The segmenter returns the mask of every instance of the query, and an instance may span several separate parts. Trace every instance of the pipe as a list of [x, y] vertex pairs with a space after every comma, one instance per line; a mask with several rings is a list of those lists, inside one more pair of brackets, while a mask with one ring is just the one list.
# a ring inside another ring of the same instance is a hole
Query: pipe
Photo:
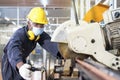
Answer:
[[115, 77], [110, 76], [99, 70], [93, 66], [92, 66], [89, 64], [85, 62], [78, 59], [76, 59], [76, 61], [79, 65], [80, 69], [84, 72], [90, 77], [94, 80], [118, 80], [114, 78]]

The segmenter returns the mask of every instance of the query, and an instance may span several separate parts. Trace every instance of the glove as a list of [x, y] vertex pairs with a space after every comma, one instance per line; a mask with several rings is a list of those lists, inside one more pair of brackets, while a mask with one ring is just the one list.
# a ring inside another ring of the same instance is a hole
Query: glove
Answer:
[[31, 80], [31, 78], [32, 74], [31, 76], [32, 71], [30, 70], [31, 66], [32, 65], [27, 64], [24, 64], [20, 67], [19, 71], [20, 75], [25, 79], [27, 80]]

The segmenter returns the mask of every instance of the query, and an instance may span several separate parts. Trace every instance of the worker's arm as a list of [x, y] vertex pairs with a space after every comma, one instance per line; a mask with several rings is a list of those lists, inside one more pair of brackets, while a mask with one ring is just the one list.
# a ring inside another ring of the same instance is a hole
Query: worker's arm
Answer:
[[47, 51], [54, 56], [57, 57], [58, 51], [59, 53], [58, 48], [58, 44], [53, 42], [51, 42], [51, 38], [47, 33], [43, 32], [40, 36], [40, 39], [38, 41], [39, 44]]
[[[14, 69], [16, 70], [17, 68], [17, 66], [19, 62], [23, 62], [22, 53], [23, 55], [22, 50], [22, 45], [21, 47], [22, 43], [22, 42], [20, 38], [22, 37], [21, 34], [21, 32], [15, 32], [13, 36], [11, 38], [5, 49], [6, 51], [9, 62]], [[18, 69], [20, 67], [20, 63], [19, 65]]]
[[[26, 61], [27, 54], [28, 55], [30, 54], [28, 52], [30, 51], [26, 52], [25, 53], [24, 44], [25, 46], [24, 42], [26, 39], [25, 32], [23, 32], [23, 28], [15, 32], [13, 36], [11, 38], [9, 42], [5, 48], [4, 51], [7, 55], [7, 57], [9, 61], [9, 62], [13, 68], [17, 73], [17, 70], [19, 75], [20, 73], [21, 77], [23, 77], [25, 79], [30, 79], [31, 77], [32, 70], [31, 72], [30, 68], [31, 70], [31, 65], [25, 63]], [[29, 44], [28, 42], [27, 44]]]

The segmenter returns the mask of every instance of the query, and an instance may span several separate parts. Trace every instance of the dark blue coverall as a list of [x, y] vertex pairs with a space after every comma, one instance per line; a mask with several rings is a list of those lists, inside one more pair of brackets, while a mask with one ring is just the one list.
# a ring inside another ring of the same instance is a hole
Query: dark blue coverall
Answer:
[[38, 42], [41, 46], [42, 47], [54, 56], [57, 56], [58, 52], [57, 45], [57, 43], [50, 42], [51, 38], [50, 37], [47, 33], [43, 32], [40, 36], [40, 38], [37, 42], [35, 41], [33, 41], [29, 40], [28, 36], [27, 35], [27, 31], [25, 31], [29, 29], [28, 28], [27, 26], [23, 27], [17, 30], [13, 35], [4, 49], [4, 53], [2, 59], [2, 68], [1, 68], [3, 80], [24, 80], [20, 75], [18, 70], [16, 66], [18, 62], [24, 61], [22, 62], [26, 63], [26, 59], [27, 57], [32, 51], [36, 46], [36, 43]]

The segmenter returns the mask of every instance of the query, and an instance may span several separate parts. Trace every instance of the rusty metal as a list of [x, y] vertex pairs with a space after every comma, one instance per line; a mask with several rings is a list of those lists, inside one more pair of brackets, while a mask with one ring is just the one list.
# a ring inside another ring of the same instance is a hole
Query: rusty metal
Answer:
[[117, 80], [117, 79], [105, 73], [93, 66], [87, 63], [76, 58], [76, 62], [77, 62], [80, 69], [88, 75], [86, 76], [88, 76], [93, 80]]

